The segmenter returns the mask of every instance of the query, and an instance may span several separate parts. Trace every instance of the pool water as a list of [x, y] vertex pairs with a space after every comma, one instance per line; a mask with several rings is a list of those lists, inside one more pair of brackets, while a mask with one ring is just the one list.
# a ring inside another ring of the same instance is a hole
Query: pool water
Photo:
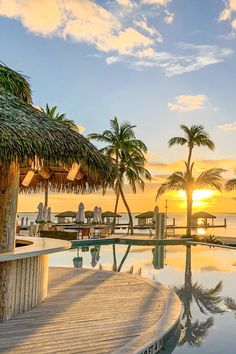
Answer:
[[139, 246], [111, 245], [104, 245], [99, 247], [87, 247], [75, 249], [57, 254], [50, 255], [49, 262], [50, 266], [73, 266], [73, 257], [79, 257], [79, 267], [109, 270], [117, 270], [143, 276], [158, 281], [167, 286], [171, 287], [180, 297], [182, 304], [181, 332], [179, 343], [174, 350], [174, 354], [194, 353], [213, 354], [236, 354], [236, 250], [232, 250], [202, 246]]

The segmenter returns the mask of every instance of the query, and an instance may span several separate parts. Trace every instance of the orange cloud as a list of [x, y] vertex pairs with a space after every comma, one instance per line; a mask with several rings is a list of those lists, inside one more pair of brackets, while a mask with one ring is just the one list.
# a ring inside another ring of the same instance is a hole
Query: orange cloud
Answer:
[[172, 111], [177, 111], [181, 113], [183, 112], [187, 112], [191, 111], [200, 110], [206, 107], [208, 99], [206, 95], [200, 94], [198, 95], [181, 95], [176, 97], [176, 102], [174, 103], [168, 103], [168, 108]]

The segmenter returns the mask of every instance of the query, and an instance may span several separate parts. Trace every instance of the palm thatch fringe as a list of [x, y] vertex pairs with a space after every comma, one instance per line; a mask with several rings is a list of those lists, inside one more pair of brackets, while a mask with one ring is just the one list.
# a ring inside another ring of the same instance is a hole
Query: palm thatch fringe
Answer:
[[[99, 185], [107, 185], [112, 186], [116, 173], [115, 169], [110, 160], [106, 158], [82, 135], [55, 121], [50, 120], [44, 113], [39, 111], [30, 105], [24, 103], [15, 96], [0, 87], [0, 163], [6, 164], [17, 159], [23, 165], [28, 164], [28, 160], [34, 160], [35, 155], [46, 162], [60, 166], [64, 165], [69, 166], [74, 162], [79, 163], [82, 170], [86, 171], [86, 175], [85, 179], [81, 181], [83, 189], [85, 185], [84, 181], [88, 182], [90, 175], [92, 179], [91, 186], [93, 188]], [[68, 187], [68, 182], [65, 183]]]

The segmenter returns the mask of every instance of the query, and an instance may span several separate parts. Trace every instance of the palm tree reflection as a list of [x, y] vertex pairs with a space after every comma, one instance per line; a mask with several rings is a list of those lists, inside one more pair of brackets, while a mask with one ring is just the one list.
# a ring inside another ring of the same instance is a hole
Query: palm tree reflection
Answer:
[[197, 282], [193, 283], [192, 281], [191, 260], [191, 246], [186, 246], [186, 257], [185, 280], [184, 285], [177, 287], [178, 286], [173, 287], [174, 290], [179, 297], [183, 305], [183, 310], [181, 328], [181, 333], [179, 345], [183, 346], [186, 342], [190, 346], [200, 346], [204, 339], [208, 334], [209, 329], [213, 326], [214, 320], [212, 316], [208, 317], [206, 321], [192, 320], [192, 312], [191, 305], [196, 304], [201, 313], [206, 315], [223, 313], [224, 311], [221, 306], [223, 298], [220, 294], [222, 290], [222, 282], [220, 282], [213, 288], [205, 288]]

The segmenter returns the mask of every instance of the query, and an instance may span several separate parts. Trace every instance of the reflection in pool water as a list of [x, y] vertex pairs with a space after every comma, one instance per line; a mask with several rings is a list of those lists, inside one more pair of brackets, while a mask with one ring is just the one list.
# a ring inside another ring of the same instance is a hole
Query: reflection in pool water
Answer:
[[217, 248], [211, 248], [203, 246], [159, 246], [155, 247], [145, 246], [135, 246], [113, 245], [85, 248], [63, 252], [59, 255], [50, 255], [50, 265], [61, 266], [73, 266], [73, 258], [78, 256], [82, 258], [82, 266], [99, 269], [116, 270], [138, 274], [158, 281], [173, 288], [180, 298], [183, 308], [181, 323], [181, 333], [179, 343], [174, 350], [174, 354], [192, 353], [196, 352], [206, 354], [235, 354], [236, 340], [235, 332], [236, 326], [236, 281], [236, 250], [228, 250]]

